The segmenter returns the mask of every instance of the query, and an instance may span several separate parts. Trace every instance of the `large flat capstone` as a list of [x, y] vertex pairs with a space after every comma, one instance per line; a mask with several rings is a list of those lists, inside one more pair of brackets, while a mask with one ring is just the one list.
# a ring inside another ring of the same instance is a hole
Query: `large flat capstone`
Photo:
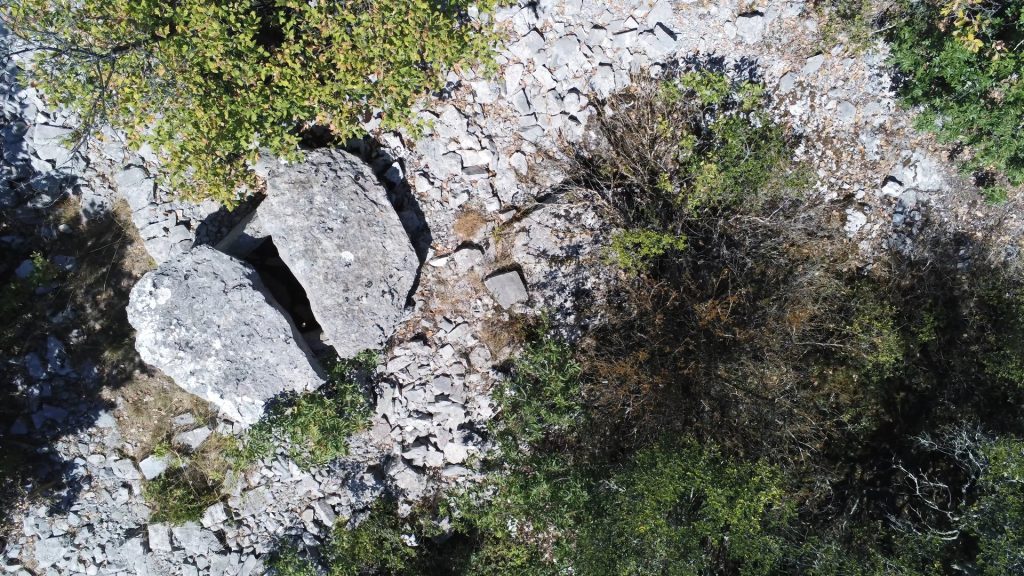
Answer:
[[393, 333], [402, 317], [406, 300], [414, 283], [419, 263], [410, 241], [384, 189], [367, 166], [354, 156], [338, 149], [310, 151], [303, 163], [274, 166], [267, 171], [267, 197], [257, 210], [261, 229], [272, 238], [281, 258], [306, 292], [313, 314], [323, 329], [327, 342], [343, 357], [350, 357], [363, 350], [381, 347]]
[[199, 246], [146, 274], [132, 290], [127, 311], [129, 320], [136, 331], [136, 348], [145, 362], [160, 369], [184, 389], [216, 405], [225, 417], [247, 425], [256, 422], [261, 415], [266, 401], [282, 392], [313, 390], [323, 383], [305, 344], [292, 323], [279, 309], [253, 268], [242, 262], [206, 246]]

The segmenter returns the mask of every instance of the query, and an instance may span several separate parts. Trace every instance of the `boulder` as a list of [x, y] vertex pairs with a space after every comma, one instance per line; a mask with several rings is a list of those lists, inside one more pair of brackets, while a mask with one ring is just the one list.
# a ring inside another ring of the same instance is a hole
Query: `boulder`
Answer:
[[257, 210], [261, 229], [272, 238], [281, 258], [305, 291], [315, 317], [323, 329], [327, 341], [343, 359], [367, 349], [380, 348], [393, 333], [402, 317], [405, 304], [416, 278], [419, 262], [409, 239], [384, 189], [366, 165], [354, 156], [339, 150], [316, 150], [308, 153], [304, 162], [297, 164], [277, 164], [267, 170], [267, 197]]
[[132, 290], [127, 311], [129, 320], [136, 331], [136, 348], [144, 361], [160, 369], [184, 389], [216, 405], [225, 417], [246, 425], [256, 422], [262, 414], [265, 402], [283, 392], [316, 389], [323, 381], [307, 348], [294, 326], [266, 291], [256, 271], [248, 265], [206, 246], [199, 246], [146, 274]]

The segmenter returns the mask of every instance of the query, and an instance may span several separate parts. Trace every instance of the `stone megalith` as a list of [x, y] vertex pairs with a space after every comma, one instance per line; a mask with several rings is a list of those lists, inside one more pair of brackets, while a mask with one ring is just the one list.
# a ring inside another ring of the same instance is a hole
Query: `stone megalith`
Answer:
[[405, 303], [415, 281], [419, 262], [410, 241], [383, 187], [366, 165], [354, 156], [340, 150], [318, 150], [307, 153], [305, 161], [299, 164], [275, 165], [267, 171], [267, 197], [257, 210], [261, 231], [270, 236], [281, 258], [306, 292], [313, 314], [322, 328], [327, 341], [343, 359], [364, 350], [381, 347], [393, 333], [402, 317]]
[[313, 390], [323, 383], [307, 347], [293, 324], [282, 312], [264, 287], [256, 271], [248, 265], [206, 246], [198, 246], [191, 251], [164, 263], [144, 276], [132, 290], [127, 311], [129, 320], [136, 331], [136, 347], [142, 359], [167, 374], [183, 389], [216, 405], [225, 417], [247, 426], [260, 419], [266, 401], [283, 392]]

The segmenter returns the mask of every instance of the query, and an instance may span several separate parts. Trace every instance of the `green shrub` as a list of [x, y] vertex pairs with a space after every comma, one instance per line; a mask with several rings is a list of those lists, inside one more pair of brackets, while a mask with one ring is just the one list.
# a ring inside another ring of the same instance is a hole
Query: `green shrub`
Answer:
[[282, 398], [274, 403], [263, 418], [249, 429], [238, 442], [231, 454], [237, 465], [245, 467], [272, 454], [277, 445], [284, 445], [299, 466], [305, 468], [322, 465], [348, 454], [348, 442], [351, 436], [365, 428], [372, 410], [359, 383], [361, 375], [376, 366], [376, 354], [368, 350], [354, 359], [334, 361], [329, 368], [329, 382], [316, 391]]
[[314, 564], [308, 560], [301, 557], [296, 549], [292, 547], [285, 547], [277, 552], [268, 562], [268, 566], [270, 573], [276, 576], [320, 576]]
[[335, 528], [324, 553], [331, 576], [359, 576], [363, 574], [416, 574], [412, 569], [417, 558], [417, 549], [409, 544], [403, 537], [415, 537], [419, 532], [414, 524], [399, 517], [393, 505], [383, 500], [372, 508], [369, 515], [353, 529], [341, 522]]
[[657, 231], [634, 229], [620, 232], [613, 237], [610, 249], [613, 262], [620, 268], [631, 273], [641, 273], [647, 271], [656, 260], [667, 255], [672, 251], [680, 252], [686, 248], [686, 238]]
[[979, 481], [980, 497], [972, 507], [968, 527], [978, 538], [979, 547], [978, 562], [986, 576], [1024, 573], [1024, 441], [1004, 439], [989, 443], [981, 448], [986, 462], [986, 468]]
[[383, 129], [410, 127], [413, 103], [426, 94], [444, 87], [444, 72], [487, 59], [494, 36], [466, 14], [472, 5], [486, 14], [498, 0], [321, 2], [301, 0], [81, 0], [10, 0], [0, 10], [11, 31], [40, 49], [31, 78], [54, 103], [72, 108], [83, 117], [87, 132], [108, 124], [126, 133], [131, 146], [149, 145], [163, 161], [167, 185], [189, 199], [212, 198], [231, 205], [241, 185], [252, 191], [257, 185], [251, 170], [261, 148], [291, 159], [297, 157], [299, 140], [312, 125], [326, 128], [341, 141], [360, 134], [360, 122], [381, 109]]
[[172, 524], [182, 524], [186, 522], [199, 520], [206, 509], [220, 499], [220, 484], [201, 473], [179, 464], [165, 471], [161, 476], [145, 483], [143, 491], [146, 500], [152, 511], [151, 519], [155, 522], [168, 522]]
[[787, 548], [777, 529], [786, 523], [788, 512], [779, 472], [764, 464], [747, 464], [725, 460], [714, 450], [687, 442], [680, 445], [659, 446], [643, 450], [631, 458], [629, 464], [592, 488], [594, 494], [587, 520], [578, 530], [572, 564], [576, 573], [627, 576], [637, 574], [772, 574], [777, 570]]
[[905, 77], [900, 93], [906, 104], [921, 107], [916, 122], [919, 127], [934, 131], [941, 141], [970, 146], [970, 153], [962, 164], [967, 171], [1001, 171], [1014, 186], [1024, 183], [1024, 143], [1019, 136], [1020, 127], [1024, 121], [1024, 86], [1019, 80], [1024, 58], [1018, 42], [1024, 30], [1024, 3], [1019, 0], [997, 0], [988, 3], [964, 0], [903, 1], [891, 17], [892, 62]]
[[718, 573], [739, 566], [742, 574], [769, 573], [779, 565], [787, 544], [780, 534], [789, 516], [779, 473], [763, 463], [749, 464], [725, 459], [712, 448], [700, 448], [694, 442], [669, 442], [632, 454], [621, 464], [576, 461], [566, 453], [538, 455], [490, 478], [483, 493], [474, 495], [475, 500], [464, 498], [453, 508], [459, 510], [456, 525], [462, 533], [472, 535], [476, 544], [467, 561], [467, 574], [559, 574], [571, 569], [573, 573], [606, 575]]
[[542, 444], [546, 440], [553, 440], [570, 435], [581, 427], [584, 418], [580, 382], [580, 368], [573, 358], [571, 349], [546, 331], [546, 323], [534, 330], [534, 336], [513, 363], [511, 376], [496, 388], [494, 396], [501, 414], [501, 421], [497, 435], [503, 446], [512, 458], [522, 447]]

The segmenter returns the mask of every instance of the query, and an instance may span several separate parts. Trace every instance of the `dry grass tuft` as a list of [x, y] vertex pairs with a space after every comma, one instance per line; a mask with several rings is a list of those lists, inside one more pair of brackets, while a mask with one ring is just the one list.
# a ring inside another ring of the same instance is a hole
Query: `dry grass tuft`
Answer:
[[485, 215], [478, 209], [473, 208], [463, 211], [458, 215], [453, 225], [453, 231], [461, 242], [478, 242], [480, 239], [480, 234], [486, 225], [488, 221]]

